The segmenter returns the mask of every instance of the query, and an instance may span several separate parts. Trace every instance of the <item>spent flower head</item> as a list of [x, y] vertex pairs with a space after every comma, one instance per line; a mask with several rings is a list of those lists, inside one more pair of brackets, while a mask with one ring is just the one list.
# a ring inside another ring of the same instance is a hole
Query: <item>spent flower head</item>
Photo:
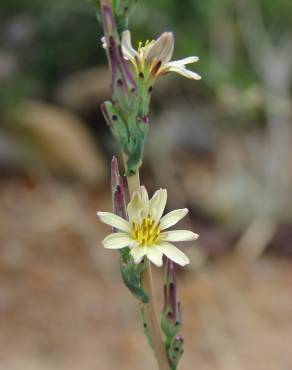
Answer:
[[182, 266], [189, 263], [188, 257], [170, 242], [188, 241], [197, 239], [199, 235], [187, 230], [183, 230], [165, 231], [186, 216], [188, 209], [179, 209], [168, 213], [162, 217], [166, 205], [167, 197], [167, 193], [166, 189], [161, 189], [156, 192], [150, 200], [145, 186], [141, 186], [139, 190], [133, 196], [127, 207], [128, 221], [110, 212], [97, 212], [98, 217], [102, 222], [115, 228], [118, 232], [109, 234], [103, 241], [104, 248], [115, 249], [119, 249], [129, 247], [131, 255], [135, 263], [139, 264], [145, 255], [153, 263], [158, 266], [162, 266], [163, 262], [163, 255]]

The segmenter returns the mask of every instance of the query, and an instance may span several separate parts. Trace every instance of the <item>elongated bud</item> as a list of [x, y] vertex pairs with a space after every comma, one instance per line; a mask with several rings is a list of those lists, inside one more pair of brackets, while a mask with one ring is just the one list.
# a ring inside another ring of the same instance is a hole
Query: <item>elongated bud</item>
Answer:
[[181, 326], [181, 310], [180, 303], [178, 299], [177, 288], [174, 263], [168, 258], [166, 266], [166, 272], [164, 288], [164, 307], [162, 313], [161, 322], [161, 326], [163, 331], [166, 336], [171, 338], [176, 336]]
[[168, 259], [166, 266], [166, 272], [164, 290], [164, 307], [162, 312], [161, 323], [161, 328], [165, 335], [165, 343], [167, 355], [171, 369], [172, 370], [176, 370], [178, 362], [180, 358], [183, 353], [183, 346], [184, 342], [182, 336], [177, 334], [181, 326], [181, 310], [180, 303], [178, 299], [176, 278], [175, 271], [175, 266], [173, 262]]
[[136, 91], [137, 87], [136, 83], [128, 67], [123, 55], [120, 43], [120, 40], [112, 8], [110, 5], [103, 3], [101, 6], [104, 30], [105, 43], [111, 75], [112, 81], [112, 86], [113, 100], [117, 102], [121, 108], [127, 111], [131, 110], [133, 107], [133, 93]]
[[123, 180], [119, 172], [117, 158], [113, 156], [111, 163], [111, 182], [112, 200], [114, 213], [119, 216], [125, 219], [127, 218], [126, 206], [125, 191]]

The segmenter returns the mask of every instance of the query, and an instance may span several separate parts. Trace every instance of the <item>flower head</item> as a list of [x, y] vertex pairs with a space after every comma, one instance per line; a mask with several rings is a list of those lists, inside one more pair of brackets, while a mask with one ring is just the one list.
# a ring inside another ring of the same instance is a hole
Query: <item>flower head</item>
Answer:
[[177, 61], [171, 61], [174, 49], [174, 37], [172, 32], [165, 32], [155, 41], [147, 41], [144, 45], [140, 43], [137, 52], [133, 47], [131, 41], [131, 36], [130, 31], [127, 30], [122, 33], [122, 49], [124, 57], [134, 65], [137, 76], [145, 76], [145, 78], [155, 79], [161, 75], [171, 72], [175, 72], [191, 79], [200, 80], [201, 76], [194, 72], [189, 70], [184, 67], [188, 64], [197, 62], [200, 58], [193, 56]]
[[183, 266], [189, 263], [188, 257], [170, 242], [188, 241], [197, 239], [198, 235], [190, 231], [186, 230], [164, 231], [174, 225], [184, 217], [188, 213], [188, 209], [180, 209], [172, 211], [162, 217], [165, 207], [167, 199], [167, 193], [166, 189], [161, 189], [156, 192], [150, 200], [145, 186], [141, 186], [140, 190], [135, 193], [132, 198], [127, 207], [128, 221], [112, 213], [106, 212], [96, 212], [102, 222], [115, 228], [118, 232], [110, 234], [103, 241], [104, 248], [115, 249], [120, 249], [126, 247], [130, 247], [130, 252], [136, 264], [140, 263], [145, 255], [153, 263], [158, 266], [162, 266], [163, 262], [162, 258], [163, 254], [173, 261]]

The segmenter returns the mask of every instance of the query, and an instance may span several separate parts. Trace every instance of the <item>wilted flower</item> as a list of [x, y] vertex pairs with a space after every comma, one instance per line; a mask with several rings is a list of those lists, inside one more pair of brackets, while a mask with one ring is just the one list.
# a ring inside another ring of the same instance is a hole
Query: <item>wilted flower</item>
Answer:
[[188, 257], [170, 242], [188, 241], [197, 239], [199, 235], [187, 230], [164, 231], [174, 225], [184, 217], [188, 213], [188, 209], [180, 209], [172, 211], [162, 217], [165, 207], [167, 199], [167, 193], [166, 189], [161, 189], [155, 192], [155, 193], [150, 201], [145, 186], [141, 186], [140, 190], [135, 193], [128, 205], [127, 210], [129, 221], [109, 212], [96, 212], [102, 222], [111, 226], [119, 231], [109, 235], [102, 241], [105, 248], [113, 249], [130, 248], [130, 252], [136, 264], [140, 263], [145, 255], [146, 257], [157, 266], [162, 266], [163, 262], [162, 260], [163, 254], [173, 261], [183, 266], [189, 263]]
[[172, 32], [165, 32], [155, 41], [147, 41], [144, 45], [140, 43], [137, 52], [133, 47], [131, 41], [131, 35], [129, 30], [127, 30], [122, 33], [122, 49], [124, 57], [134, 65], [137, 76], [155, 79], [159, 76], [171, 72], [175, 72], [180, 74], [183, 76], [191, 79], [200, 80], [201, 76], [194, 72], [186, 69], [185, 65], [197, 62], [200, 58], [193, 56], [177, 61], [170, 61], [172, 57], [174, 48], [174, 37]]

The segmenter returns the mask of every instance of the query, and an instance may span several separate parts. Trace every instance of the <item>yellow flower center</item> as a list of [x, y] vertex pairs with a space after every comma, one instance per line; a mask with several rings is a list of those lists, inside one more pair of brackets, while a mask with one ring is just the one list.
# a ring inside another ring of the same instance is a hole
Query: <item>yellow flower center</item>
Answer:
[[160, 224], [155, 222], [152, 218], [147, 217], [142, 220], [141, 224], [136, 224], [134, 221], [132, 224], [132, 230], [131, 234], [133, 239], [137, 241], [138, 241], [139, 245], [144, 246], [151, 246], [155, 244], [158, 240], [160, 235]]

